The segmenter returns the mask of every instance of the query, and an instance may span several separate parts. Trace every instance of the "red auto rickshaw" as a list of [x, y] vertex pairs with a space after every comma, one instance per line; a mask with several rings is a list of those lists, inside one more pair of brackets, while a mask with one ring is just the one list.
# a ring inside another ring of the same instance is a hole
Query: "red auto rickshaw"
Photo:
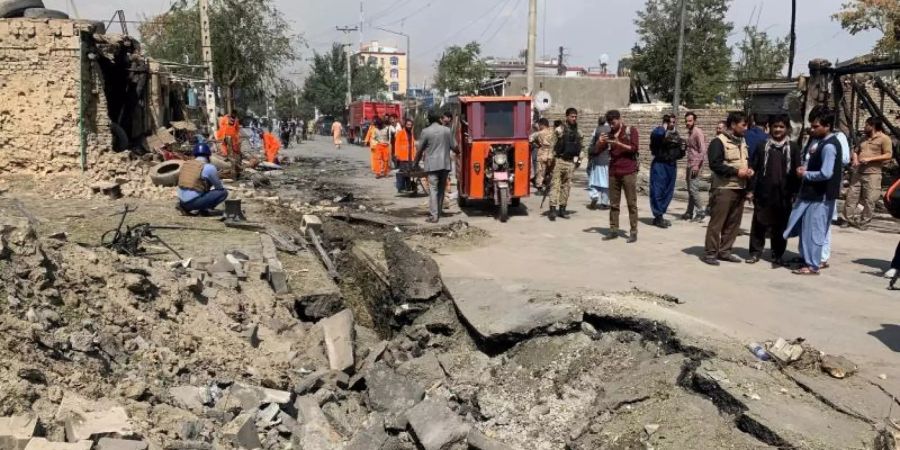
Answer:
[[530, 195], [530, 182], [531, 160], [529, 142], [531, 127], [531, 97], [495, 97], [480, 96], [476, 97], [458, 97], [458, 116], [457, 137], [460, 147], [460, 155], [457, 172], [459, 204], [462, 208], [474, 200], [491, 200], [497, 208], [500, 222], [508, 221], [508, 207], [518, 207], [522, 198]]

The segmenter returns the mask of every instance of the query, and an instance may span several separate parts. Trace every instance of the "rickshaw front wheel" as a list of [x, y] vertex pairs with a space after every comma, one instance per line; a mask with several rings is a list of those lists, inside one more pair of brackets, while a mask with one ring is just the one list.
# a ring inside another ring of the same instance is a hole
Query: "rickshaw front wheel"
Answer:
[[504, 223], [507, 222], [509, 217], [508, 210], [510, 203], [509, 192], [509, 188], [500, 188], [499, 193], [499, 220]]

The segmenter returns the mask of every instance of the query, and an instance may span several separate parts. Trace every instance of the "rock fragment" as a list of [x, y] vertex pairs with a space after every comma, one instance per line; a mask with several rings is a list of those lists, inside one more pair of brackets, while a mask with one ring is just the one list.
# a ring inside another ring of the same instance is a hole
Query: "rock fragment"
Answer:
[[842, 356], [824, 355], [821, 361], [821, 367], [823, 371], [835, 378], [842, 379], [847, 377], [855, 373], [858, 367], [852, 362]]
[[86, 440], [74, 443], [52, 442], [49, 441], [44, 438], [33, 438], [24, 448], [24, 450], [91, 450], [94, 442]]
[[245, 412], [236, 417], [223, 428], [222, 433], [225, 439], [233, 444], [238, 448], [248, 450], [253, 450], [263, 447], [258, 436], [256, 427], [255, 414]]
[[101, 438], [96, 446], [96, 450], [147, 450], [149, 446], [146, 442], [134, 440], [128, 440], [109, 438]]
[[352, 312], [348, 309], [345, 310], [320, 322], [324, 332], [325, 342], [330, 367], [332, 370], [347, 371], [354, 367], [354, 350], [353, 346], [354, 338], [354, 320]]
[[301, 424], [301, 432], [293, 434], [293, 442], [296, 448], [300, 448], [306, 450], [326, 450], [339, 448], [342, 441], [342, 437], [333, 428], [319, 406], [318, 402], [315, 398], [308, 396], [297, 397], [297, 400], [294, 405], [298, 412], [298, 418]]
[[0, 417], [0, 449], [20, 450], [24, 448], [34, 435], [38, 427], [38, 420], [36, 416], [31, 414], [25, 414], [16, 416], [4, 417]]
[[423, 401], [408, 411], [406, 415], [412, 428], [415, 438], [425, 450], [445, 450], [451, 445], [461, 441], [467, 437], [470, 427], [444, 403], [430, 399]]
[[100, 437], [116, 437], [121, 438], [133, 436], [134, 431], [127, 413], [123, 407], [106, 405], [91, 401], [70, 393], [66, 393], [56, 414], [56, 420], [65, 426], [66, 440], [71, 443], [87, 440], [93, 440]]
[[476, 429], [472, 428], [467, 435], [467, 443], [470, 449], [477, 450], [513, 450], [512, 448], [498, 441], [488, 437]]

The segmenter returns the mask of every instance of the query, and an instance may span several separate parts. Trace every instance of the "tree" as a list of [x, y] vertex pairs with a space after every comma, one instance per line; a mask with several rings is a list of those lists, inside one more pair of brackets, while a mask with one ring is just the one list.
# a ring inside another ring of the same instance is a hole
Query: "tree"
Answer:
[[877, 30], [882, 33], [882, 37], [877, 43], [874, 49], [876, 53], [887, 55], [900, 55], [900, 3], [896, 0], [852, 0], [842, 4], [842, 10], [831, 17], [835, 20], [840, 21], [842, 27], [852, 35], [869, 30]]
[[[294, 45], [299, 38], [289, 33], [290, 28], [282, 13], [275, 7], [273, 0], [240, 1], [236, 0], [211, 0], [209, 10], [215, 83], [225, 88], [226, 111], [233, 109], [238, 91], [249, 97], [263, 94], [279, 81], [278, 73], [287, 64], [296, 60]], [[139, 29], [147, 54], [157, 59], [181, 63], [198, 64], [202, 63], [199, 5], [196, 0], [179, 0], [174, 2], [169, 11], [149, 19], [140, 25]]]
[[462, 47], [456, 46], [448, 47], [440, 59], [436, 62], [437, 68], [435, 79], [435, 87], [442, 91], [446, 90], [450, 92], [462, 94], [476, 94], [480, 86], [488, 77], [489, 73], [487, 65], [480, 57], [481, 49], [479, 44], [473, 41]]
[[740, 58], [735, 67], [735, 78], [740, 82], [754, 80], [770, 80], [780, 77], [789, 57], [789, 38], [775, 39], [770, 38], [767, 33], [754, 26], [749, 26], [744, 28], [745, 34], [744, 39], [737, 45], [740, 53]]
[[[682, 98], [688, 106], [702, 106], [713, 101], [717, 95], [725, 91], [727, 77], [731, 69], [731, 49], [727, 43], [727, 38], [734, 25], [724, 19], [731, 0], [687, 0], [682, 85]], [[639, 41], [633, 49], [633, 71], [643, 78], [649, 89], [667, 101], [672, 101], [674, 94], [676, 59], [679, 32], [680, 0], [646, 0], [645, 11], [639, 11], [635, 23], [638, 28]]]
[[[345, 106], [347, 80], [346, 59], [346, 54], [343, 46], [335, 42], [330, 51], [323, 54], [314, 51], [311, 73], [305, 81], [302, 96], [304, 102], [317, 108], [325, 115], [342, 116]], [[383, 68], [369, 62], [361, 64], [357, 58], [353, 58], [351, 62], [353, 97], [367, 96], [371, 98], [382, 98], [388, 87], [385, 81]]]
[[275, 110], [278, 117], [284, 119], [288, 119], [298, 117], [305, 117], [305, 112], [302, 106], [301, 98], [302, 94], [301, 90], [293, 82], [287, 81], [280, 81], [276, 90], [275, 98], [274, 100]]

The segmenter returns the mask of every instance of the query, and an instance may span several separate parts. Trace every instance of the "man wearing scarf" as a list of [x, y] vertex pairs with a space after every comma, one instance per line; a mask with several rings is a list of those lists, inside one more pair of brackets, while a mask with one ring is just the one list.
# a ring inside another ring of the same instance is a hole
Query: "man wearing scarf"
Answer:
[[799, 188], [800, 181], [796, 174], [796, 170], [801, 164], [800, 146], [789, 140], [788, 134], [789, 120], [786, 116], [777, 116], [769, 121], [770, 137], [764, 142], [760, 143], [752, 154], [750, 166], [754, 173], [748, 184], [748, 189], [754, 205], [754, 212], [751, 226], [750, 241], [750, 257], [745, 263], [753, 264], [759, 261], [765, 246], [766, 235], [771, 233], [771, 251], [773, 265], [784, 266], [783, 256], [787, 246], [787, 242], [782, 235], [787, 226], [792, 208], [793, 199]]

